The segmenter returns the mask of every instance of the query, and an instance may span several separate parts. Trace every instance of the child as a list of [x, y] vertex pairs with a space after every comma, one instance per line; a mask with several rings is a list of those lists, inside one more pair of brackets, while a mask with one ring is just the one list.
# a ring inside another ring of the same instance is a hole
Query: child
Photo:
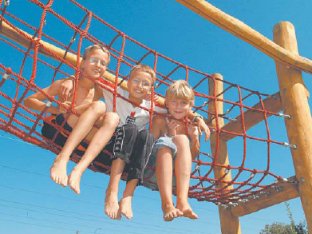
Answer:
[[[110, 59], [110, 53], [106, 48], [99, 45], [93, 45], [86, 48], [80, 67], [80, 74], [79, 81], [77, 85], [77, 92], [74, 100], [72, 95], [65, 99], [62, 98], [61, 87], [64, 81], [62, 80], [55, 81], [51, 86], [43, 89], [43, 92], [38, 92], [30, 96], [25, 99], [25, 105], [30, 108], [40, 111], [45, 111], [57, 116], [50, 121], [54, 124], [45, 121], [42, 130], [42, 134], [48, 138], [53, 140], [58, 146], [63, 146], [67, 138], [64, 134], [58, 132], [54, 125], [58, 125], [67, 132], [71, 132], [73, 127], [77, 124], [78, 116], [70, 113], [66, 113], [66, 109], [71, 106], [71, 102], [75, 100], [74, 109], [78, 115], [83, 114], [86, 109], [91, 108], [98, 110], [102, 116], [106, 108], [104, 103], [97, 100], [101, 97], [101, 93], [97, 92], [96, 87], [94, 82], [102, 77], [106, 69]], [[51, 169], [51, 178], [57, 183], [66, 186], [68, 181], [67, 180], [66, 166], [71, 154], [64, 153], [64, 148], [62, 148], [61, 153], [57, 156]], [[107, 127], [106, 132], [108, 137], [104, 137], [103, 141], [107, 141], [110, 139], [109, 135], [112, 135], [118, 123], [118, 116], [114, 113], [107, 113], [103, 121]], [[47, 107], [44, 101], [48, 99], [48, 96], [57, 97], [61, 103], [61, 107], [55, 107], [53, 106]], [[86, 140], [91, 139], [93, 136], [95, 130], [93, 129], [87, 136]]]
[[[156, 176], [158, 188], [160, 192], [164, 221], [170, 221], [179, 216], [184, 216], [193, 219], [198, 219], [197, 215], [192, 210], [188, 202], [188, 193], [190, 178], [192, 160], [198, 155], [200, 146], [199, 141], [199, 135], [197, 127], [186, 118], [194, 103], [194, 93], [186, 81], [179, 80], [171, 84], [166, 92], [165, 102], [169, 113], [169, 117], [164, 117], [156, 116], [153, 120], [153, 127], [152, 132], [155, 138], [159, 138], [154, 145], [150, 162], [151, 168], [156, 162]], [[172, 199], [173, 167], [175, 175], [177, 202], [176, 207], [174, 207]], [[151, 177], [148, 173], [151, 171], [146, 170], [146, 176]], [[147, 180], [146, 186], [151, 187]]]

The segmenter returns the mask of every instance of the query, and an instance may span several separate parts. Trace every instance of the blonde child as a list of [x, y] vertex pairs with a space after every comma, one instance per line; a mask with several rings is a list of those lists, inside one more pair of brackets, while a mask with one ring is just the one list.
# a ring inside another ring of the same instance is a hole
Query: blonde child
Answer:
[[[153, 127], [152, 132], [155, 138], [158, 138], [154, 145], [149, 167], [156, 167], [156, 179], [161, 199], [164, 221], [170, 221], [179, 216], [184, 216], [193, 219], [198, 219], [197, 214], [193, 212], [188, 202], [188, 194], [192, 160], [198, 155], [200, 146], [199, 139], [199, 133], [196, 125], [188, 120], [187, 116], [191, 109], [194, 103], [194, 92], [186, 81], [178, 80], [169, 86], [166, 92], [165, 102], [168, 112], [168, 116], [155, 116], [153, 120]], [[173, 181], [173, 172], [174, 170], [176, 193], [177, 197], [176, 206], [173, 205], [172, 195]], [[151, 177], [150, 173], [147, 169], [146, 176]], [[147, 186], [152, 187], [152, 184], [146, 181]], [[149, 180], [152, 182], [155, 177]]]

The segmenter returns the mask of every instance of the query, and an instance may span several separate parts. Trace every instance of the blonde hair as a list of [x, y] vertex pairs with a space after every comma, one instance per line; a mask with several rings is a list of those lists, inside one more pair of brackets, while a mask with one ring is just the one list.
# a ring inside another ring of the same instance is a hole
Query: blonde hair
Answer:
[[150, 66], [142, 64], [139, 64], [135, 66], [131, 69], [129, 76], [129, 79], [133, 73], [138, 71], [145, 72], [149, 74], [150, 74], [150, 75], [152, 79], [152, 83], [154, 83], [156, 79], [156, 74], [155, 72]]
[[95, 45], [91, 45], [85, 48], [83, 58], [83, 60], [87, 59], [90, 54], [94, 51], [97, 50], [101, 50], [108, 55], [108, 64], [110, 61], [110, 53], [108, 49], [104, 46], [102, 46], [98, 44], [93, 44]]
[[185, 100], [190, 101], [193, 106], [195, 96], [193, 90], [185, 80], [176, 80], [175, 82], [170, 85], [166, 91], [166, 93], [165, 98], [168, 99], [176, 98]]

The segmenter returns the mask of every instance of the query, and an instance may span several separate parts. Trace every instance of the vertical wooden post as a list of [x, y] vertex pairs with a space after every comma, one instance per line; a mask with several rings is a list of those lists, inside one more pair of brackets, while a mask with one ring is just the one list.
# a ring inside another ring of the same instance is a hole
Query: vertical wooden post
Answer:
[[[239, 218], [235, 216], [227, 209], [219, 206], [219, 216], [220, 220], [221, 230], [223, 234], [237, 234], [241, 233]], [[217, 155], [213, 155], [217, 158], [215, 162], [221, 165], [229, 166], [229, 161], [227, 149], [227, 145], [225, 141], [221, 140], [219, 132], [212, 132], [210, 140], [212, 153], [215, 154], [217, 151]], [[212, 117], [214, 117], [211, 124], [215, 128], [221, 129], [224, 125], [224, 119], [217, 116], [219, 114], [223, 114], [223, 102], [213, 100], [209, 105], [208, 109], [210, 114], [211, 112], [217, 115]], [[215, 97], [219, 94], [218, 98], [223, 99], [223, 94], [221, 94], [223, 91], [223, 78], [221, 74], [213, 74], [214, 79], [209, 79], [209, 95]], [[226, 168], [222, 167], [214, 167], [214, 174], [216, 179], [220, 178], [224, 181], [232, 181], [231, 173], [226, 173]], [[228, 185], [226, 183], [219, 183], [216, 188], [222, 188]], [[228, 186], [226, 189], [232, 189], [232, 186]]]
[[[291, 119], [285, 119], [288, 137], [290, 144], [296, 145], [296, 149], [291, 149], [292, 156], [296, 173], [296, 177], [299, 182], [299, 192], [308, 227], [309, 233], [312, 233], [312, 123], [310, 110], [307, 98], [308, 98], [308, 93], [304, 85], [302, 78], [301, 71], [297, 70], [279, 62], [276, 62], [276, 67], [279, 83], [281, 98], [285, 114], [291, 115]], [[281, 46], [295, 54], [298, 54], [298, 51], [295, 30], [292, 24], [288, 22], [282, 22], [274, 26], [274, 41]]]

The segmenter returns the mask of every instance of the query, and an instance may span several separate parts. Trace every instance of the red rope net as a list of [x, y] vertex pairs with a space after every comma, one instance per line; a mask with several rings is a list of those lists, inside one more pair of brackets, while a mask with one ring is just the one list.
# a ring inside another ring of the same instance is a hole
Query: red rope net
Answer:
[[[256, 196], [260, 191], [273, 185], [275, 181], [283, 178], [274, 173], [278, 167], [273, 167], [271, 154], [279, 146], [288, 144], [274, 139], [271, 134], [270, 124], [275, 126], [281, 124], [278, 119], [280, 108], [279, 95], [268, 95], [221, 80], [213, 76], [182, 64], [155, 51], [136, 41], [110, 25], [74, 0], [66, 1], [48, 1], [28, 0], [29, 9], [21, 15], [13, 14], [7, 1], [0, 1], [1, 8], [0, 41], [1, 54], [0, 59], [0, 74], [2, 78], [0, 82], [0, 129], [16, 136], [26, 141], [57, 153], [59, 148], [41, 135], [42, 119], [45, 113], [38, 113], [27, 108], [23, 104], [23, 98], [49, 85], [54, 81], [78, 72], [78, 66], [64, 58], [72, 53], [80, 56], [82, 48], [95, 43], [105, 45], [110, 49], [112, 56], [108, 71], [122, 80], [127, 80], [127, 76], [132, 66], [139, 63], [147, 64], [154, 68], [157, 73], [157, 84], [154, 92], [162, 96], [166, 88], [173, 80], [184, 79], [188, 81], [196, 93], [196, 101], [194, 110], [206, 118], [213, 134], [214, 142], [211, 146], [202, 140], [201, 153], [193, 162], [193, 169], [189, 196], [196, 199], [225, 204], [233, 203]], [[47, 42], [63, 50], [63, 55], [58, 54], [54, 49], [43, 44], [40, 40]], [[226, 145], [229, 153], [230, 162], [222, 159]], [[218, 93], [214, 87], [218, 83], [222, 83], [224, 87], [223, 91]], [[223, 104], [224, 113], [216, 108], [219, 103]], [[62, 10], [65, 3], [70, 5], [70, 10]], [[115, 90], [120, 83], [117, 79], [114, 83]], [[51, 102], [59, 102], [52, 97], [49, 97]], [[80, 158], [76, 156], [72, 159], [76, 162]], [[260, 123], [255, 127], [251, 128], [255, 123]], [[210, 87], [213, 91], [208, 95]]]

